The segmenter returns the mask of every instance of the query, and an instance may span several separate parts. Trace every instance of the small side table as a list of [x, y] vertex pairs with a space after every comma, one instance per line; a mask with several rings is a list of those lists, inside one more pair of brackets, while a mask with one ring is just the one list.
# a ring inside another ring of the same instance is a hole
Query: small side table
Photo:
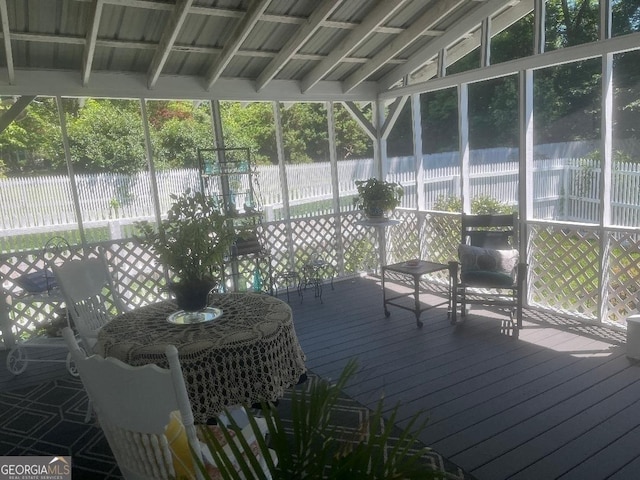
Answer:
[[[451, 263], [449, 265], [421, 260], [414, 266], [408, 265], [407, 262], [401, 262], [394, 264], [382, 266], [382, 276], [383, 304], [385, 316], [389, 318], [390, 314], [387, 306], [392, 305], [415, 313], [417, 326], [422, 328], [423, 324], [420, 318], [422, 312], [446, 304], [449, 306], [449, 316], [455, 306], [452, 302], [452, 296], [456, 290], [457, 286], [457, 281]], [[445, 301], [431, 305], [425, 306], [420, 301], [420, 280], [423, 275], [438, 272], [438, 271], [449, 270], [449, 293], [448, 297]], [[403, 276], [410, 277], [413, 283], [413, 292], [389, 296], [387, 295], [386, 284], [387, 280], [386, 275], [389, 271]], [[414, 298], [414, 306], [410, 307], [395, 301], [401, 298], [410, 297], [412, 294]]]
[[324, 279], [330, 277], [331, 289], [334, 290], [335, 267], [320, 255], [315, 254], [310, 257], [308, 262], [303, 266], [303, 272], [301, 284], [302, 289], [306, 290], [307, 286], [312, 285], [314, 288], [314, 295], [316, 298], [320, 298], [320, 302], [323, 303], [322, 296]]
[[278, 290], [282, 284], [286, 288], [287, 302], [288, 304], [290, 299], [289, 295], [289, 291], [290, 285], [294, 285], [302, 303], [303, 295], [301, 282], [300, 275], [294, 270], [286, 270], [276, 276], [275, 281], [275, 296], [279, 295], [278, 294]]

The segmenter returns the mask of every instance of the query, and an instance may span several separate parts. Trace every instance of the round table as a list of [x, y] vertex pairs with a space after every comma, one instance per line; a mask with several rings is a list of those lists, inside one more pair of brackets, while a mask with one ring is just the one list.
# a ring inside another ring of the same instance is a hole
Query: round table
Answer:
[[102, 356], [111, 356], [133, 366], [155, 363], [164, 368], [169, 368], [164, 352], [166, 345], [171, 344], [177, 348], [195, 420], [201, 423], [215, 417], [227, 407], [257, 403], [263, 401], [274, 401], [283, 396], [284, 390], [297, 382], [306, 369], [304, 362], [305, 356], [299, 344], [295, 331], [290, 307], [283, 301], [263, 294], [246, 293], [210, 294], [209, 305], [222, 309], [222, 317], [210, 322], [182, 325], [167, 322], [168, 316], [178, 310], [174, 301], [167, 301], [139, 308], [116, 317], [101, 329], [94, 352]]

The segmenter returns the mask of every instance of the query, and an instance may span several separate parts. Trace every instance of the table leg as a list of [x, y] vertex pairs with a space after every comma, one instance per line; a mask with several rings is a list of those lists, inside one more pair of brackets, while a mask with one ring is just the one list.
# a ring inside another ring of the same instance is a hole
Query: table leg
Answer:
[[449, 261], [449, 309], [448, 316], [452, 325], [455, 325], [457, 322], [457, 305], [458, 281], [457, 283], [458, 275], [458, 263], [454, 261]]
[[414, 276], [414, 306], [415, 310], [416, 322], [418, 327], [422, 327], [424, 325], [420, 319], [421, 314], [420, 303], [420, 290], [419, 286], [420, 278], [419, 276]]
[[388, 309], [387, 310], [386, 296], [385, 275], [386, 271], [383, 266], [381, 273], [383, 297], [383, 306], [385, 317], [389, 318], [390, 314], [390, 313]]

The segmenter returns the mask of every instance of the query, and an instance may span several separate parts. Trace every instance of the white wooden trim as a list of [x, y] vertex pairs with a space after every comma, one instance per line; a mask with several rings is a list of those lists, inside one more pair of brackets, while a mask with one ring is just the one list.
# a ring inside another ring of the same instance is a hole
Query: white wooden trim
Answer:
[[[283, 208], [283, 214], [285, 219], [290, 219], [290, 207], [288, 183], [282, 126], [282, 118], [280, 104], [279, 102], [272, 102], [274, 118], [276, 142], [276, 146], [278, 159], [279, 174]], [[289, 265], [291, 269], [295, 269], [295, 253], [293, 249], [294, 243], [293, 238], [292, 221], [285, 221], [285, 229], [287, 240]]]
[[635, 50], [640, 49], [640, 31], [626, 35], [615, 37], [608, 40], [567, 47], [542, 54], [523, 58], [497, 64], [481, 69], [473, 70], [441, 78], [434, 78], [427, 81], [393, 89], [379, 93], [378, 98], [383, 99], [394, 98], [398, 96], [445, 89], [464, 83], [472, 83], [515, 74], [521, 70], [530, 69], [540, 69], [561, 64], [572, 63], [613, 53]]

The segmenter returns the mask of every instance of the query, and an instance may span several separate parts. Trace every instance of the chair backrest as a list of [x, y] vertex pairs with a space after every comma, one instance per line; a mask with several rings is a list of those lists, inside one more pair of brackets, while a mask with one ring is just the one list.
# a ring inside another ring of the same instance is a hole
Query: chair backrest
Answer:
[[463, 213], [461, 220], [462, 225], [461, 232], [461, 243], [479, 247], [495, 249], [507, 249], [518, 248], [518, 228], [517, 224], [518, 220], [516, 213], [510, 214], [495, 214], [472, 215]]
[[100, 254], [98, 258], [75, 259], [67, 261], [60, 265], [51, 265], [59, 287], [63, 295], [68, 310], [81, 338], [87, 349], [91, 350], [96, 342], [98, 331], [116, 315], [123, 313], [126, 309], [116, 290], [104, 257]]
[[[173, 345], [167, 346], [166, 353], [170, 368], [163, 369], [154, 364], [137, 367], [133, 367], [111, 357], [104, 358], [98, 355], [86, 356], [79, 346], [71, 329], [65, 327], [63, 334], [88, 396], [122, 473], [126, 479], [157, 479], [191, 477], [201, 478], [188, 445], [193, 446], [194, 453], [202, 460], [190, 404], [176, 349]], [[167, 427], [172, 425], [173, 412], [179, 412], [181, 417], [181, 440], [168, 438], [172, 433], [167, 432]], [[176, 467], [176, 454], [182, 461]]]
[[52, 265], [58, 265], [70, 258], [72, 254], [70, 244], [64, 237], [58, 236], [54, 236], [47, 241], [43, 249], [43, 253], [42, 253], [45, 264], [45, 276], [47, 292], [51, 294], [53, 290], [58, 289], [57, 281], [53, 272], [51, 269]]

